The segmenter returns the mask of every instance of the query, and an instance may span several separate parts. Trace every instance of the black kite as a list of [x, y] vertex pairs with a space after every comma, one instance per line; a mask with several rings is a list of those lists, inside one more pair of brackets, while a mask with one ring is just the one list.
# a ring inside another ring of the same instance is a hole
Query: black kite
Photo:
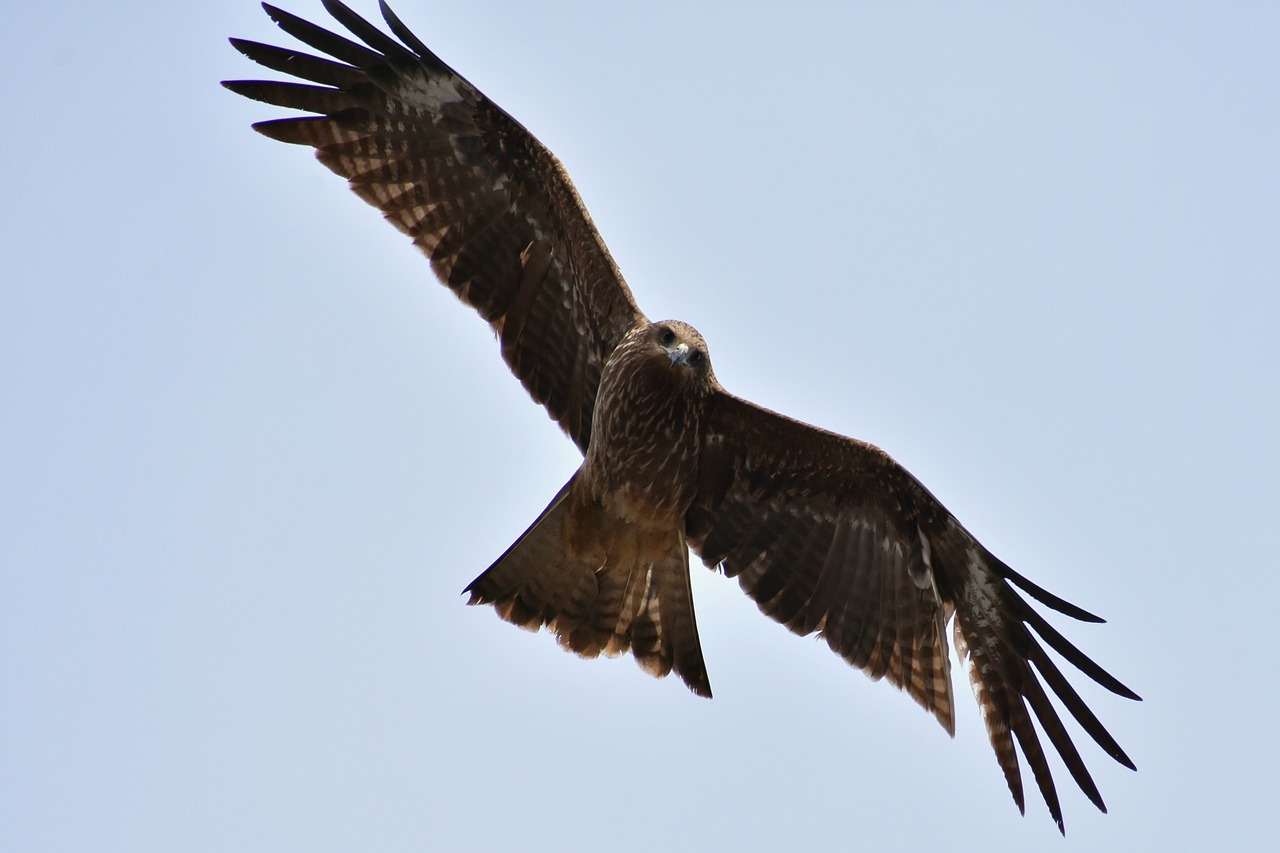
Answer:
[[1139, 698], [1064, 638], [1015, 590], [1080, 621], [1103, 621], [1021, 577], [977, 542], [925, 487], [879, 448], [789, 419], [731, 395], [716, 382], [704, 340], [681, 321], [650, 322], [638, 307], [561, 164], [536, 138], [432, 53], [384, 4], [382, 13], [397, 42], [334, 0], [324, 2], [327, 9], [362, 45], [273, 7], [263, 7], [283, 30], [333, 59], [234, 38], [232, 44], [253, 61], [309, 82], [234, 81], [224, 85], [249, 98], [314, 114], [253, 125], [271, 139], [315, 147], [318, 158], [424, 251], [440, 279], [493, 326], [510, 369], [584, 453], [583, 464], [523, 536], [468, 588], [472, 603], [493, 604], [503, 619], [533, 630], [546, 626], [566, 648], [586, 657], [629, 652], [654, 676], [674, 671], [697, 694], [711, 696], [690, 593], [688, 549], [738, 582], [766, 614], [802, 636], [816, 632], [847, 662], [906, 691], [954, 735], [954, 711], [945, 626], [953, 617], [956, 648], [967, 667], [992, 745], [1018, 807], [1025, 810], [1016, 741], [1060, 830], [1062, 813], [1032, 714], [1084, 793], [1104, 812], [1103, 800], [1041, 683], [1042, 678], [1083, 729], [1119, 764], [1135, 766], [1045, 653], [1041, 640], [1102, 686], [1126, 698]]

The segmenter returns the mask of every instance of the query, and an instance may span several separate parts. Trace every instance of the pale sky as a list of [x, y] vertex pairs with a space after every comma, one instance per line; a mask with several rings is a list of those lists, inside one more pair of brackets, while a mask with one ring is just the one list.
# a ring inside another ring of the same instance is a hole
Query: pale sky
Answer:
[[[646, 676], [630, 659], [583, 661], [464, 602], [461, 590], [513, 541], [578, 465], [578, 453], [507, 372], [487, 326], [437, 283], [413, 247], [304, 150], [258, 137], [248, 124], [284, 113], [223, 91], [218, 80], [270, 76], [228, 46], [228, 35], [292, 45], [252, 1], [120, 3], [7, 3], [1, 9], [5, 182], [0, 215], [0, 849], [13, 851], [810, 850], [1241, 850], [1269, 848], [1280, 752], [1274, 647], [1280, 364], [1280, 8], [1273, 4], [719, 4], [453, 3], [399, 0], [396, 12], [425, 42], [543, 140], [563, 160], [646, 314], [688, 320], [706, 336], [719, 380], [734, 393], [818, 425], [881, 445], [919, 477], [992, 551], [1033, 581], [1109, 620], [1105, 625], [1053, 623], [1147, 701], [1128, 703], [1077, 675], [1072, 680], [1140, 768], [1131, 774], [1072, 729], [1112, 813], [1099, 815], [1054, 762], [1068, 830], [1063, 841], [1033, 789], [1019, 818], [963, 681], [954, 741], [905, 696], [765, 618], [733, 582], [694, 565], [694, 598], [715, 700]], [[319, 2], [281, 4], [323, 23]]]

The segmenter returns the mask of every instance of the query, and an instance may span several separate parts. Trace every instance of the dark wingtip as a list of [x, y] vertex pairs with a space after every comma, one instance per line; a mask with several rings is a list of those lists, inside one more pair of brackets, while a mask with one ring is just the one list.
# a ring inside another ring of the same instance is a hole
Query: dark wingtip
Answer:
[[262, 2], [261, 5], [265, 13], [270, 17], [273, 22], [279, 24], [282, 18], [290, 17], [289, 13], [282, 9], [266, 2]]
[[999, 575], [1036, 600], [1058, 612], [1080, 621], [1101, 624], [1107, 621], [1088, 611], [1057, 596], [1026, 578], [989, 552], [985, 552], [989, 563]]
[[340, 16], [344, 13], [350, 14], [354, 14], [350, 8], [337, 0], [321, 0], [323, 8], [336, 18]]
[[1082, 622], [1098, 624], [1105, 624], [1106, 620], [1049, 592], [1043, 588], [1019, 574], [1007, 566], [1002, 566], [1003, 570], [1007, 579], [1036, 600], [1056, 611]]
[[246, 39], [231, 36], [228, 40], [232, 47], [243, 55], [248, 56], [252, 48], [248, 46], [254, 43]]
[[404, 44], [421, 57], [428, 57], [434, 55], [421, 40], [416, 37], [401, 21], [385, 0], [379, 0], [379, 7], [384, 20], [393, 32]]
[[221, 86], [237, 94], [245, 95], [246, 84], [251, 81], [237, 80], [223, 80], [219, 82]]

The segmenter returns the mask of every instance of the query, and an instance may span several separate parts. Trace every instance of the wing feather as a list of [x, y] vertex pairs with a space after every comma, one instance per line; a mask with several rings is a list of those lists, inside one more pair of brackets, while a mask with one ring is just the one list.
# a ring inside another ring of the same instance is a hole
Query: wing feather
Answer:
[[1054, 820], [1062, 828], [1062, 811], [1037, 725], [1084, 794], [1103, 812], [1104, 802], [1040, 677], [1085, 731], [1117, 762], [1132, 769], [1133, 763], [1065, 679], [1036, 636], [1095, 681], [1124, 697], [1139, 698], [1059, 634], [1018, 593], [1015, 586], [1053, 609], [1092, 622], [1098, 618], [1025, 581], [983, 548], [913, 476], [877, 448], [794, 421], [718, 390], [708, 406], [698, 494], [686, 518], [688, 541], [704, 562], [735, 578], [765, 613], [801, 635], [819, 631], [833, 651], [874, 679], [884, 678], [905, 691], [954, 734], [954, 708], [945, 625], [955, 615], [957, 652], [968, 662], [970, 678], [996, 757], [1020, 811], [1025, 808], [1019, 749]]
[[[229, 43], [246, 57], [269, 69], [328, 86], [341, 87], [361, 83], [366, 77], [357, 69], [343, 63], [302, 53], [295, 50], [244, 39], [231, 38]], [[222, 84], [236, 92], [236, 85], [260, 81], [227, 81]]]
[[[342, 36], [268, 3], [263, 3], [263, 9], [281, 29], [311, 47], [347, 64], [360, 68], [369, 67], [383, 58], [383, 54], [375, 50], [371, 50]], [[343, 12], [351, 12], [343, 5], [324, 2], [326, 10], [342, 24]], [[345, 24], [350, 31], [350, 24]]]
[[[932, 712], [949, 732], [954, 727], [944, 638], [940, 635], [938, 614], [943, 605], [931, 590], [920, 590], [908, 570], [912, 533], [898, 529], [899, 522], [881, 510], [880, 495], [867, 490], [860, 475], [879, 476], [869, 463], [880, 451], [797, 423], [723, 393], [712, 397], [706, 421], [700, 494], [685, 520], [689, 542], [707, 564], [720, 566], [768, 615], [800, 634], [819, 630], [834, 651], [875, 679], [886, 677]], [[839, 450], [856, 449], [863, 471], [830, 470], [836, 457], [807, 453], [802, 443], [813, 435], [828, 436]], [[938, 684], [945, 685], [943, 697], [933, 695]], [[837, 497], [830, 486], [834, 483], [845, 492]], [[940, 653], [922, 653], [925, 647]]]
[[280, 28], [326, 57], [239, 39], [231, 41], [244, 55], [266, 67], [310, 82], [232, 81], [223, 84], [241, 95], [312, 115], [259, 122], [254, 129], [276, 140], [314, 147], [322, 164], [346, 178], [358, 196], [378, 209], [429, 257], [437, 276], [490, 324], [500, 339], [505, 360], [530, 393], [584, 452], [588, 445], [601, 368], [628, 329], [645, 320], [562, 166], [536, 138], [425, 47], [383, 3], [382, 12], [394, 38], [334, 0], [325, 0], [329, 12], [359, 43], [270, 5], [263, 6]]

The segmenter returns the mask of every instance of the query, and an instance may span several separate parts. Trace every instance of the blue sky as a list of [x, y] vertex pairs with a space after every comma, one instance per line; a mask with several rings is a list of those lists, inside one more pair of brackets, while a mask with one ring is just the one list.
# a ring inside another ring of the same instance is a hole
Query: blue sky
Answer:
[[[1132, 775], [1077, 736], [1112, 813], [1098, 815], [1057, 766], [1069, 834], [1062, 841], [1038, 800], [1017, 816], [963, 683], [954, 741], [905, 697], [765, 619], [731, 581], [695, 568], [694, 594], [715, 700], [646, 676], [629, 660], [581, 661], [464, 603], [459, 591], [516, 537], [579, 463], [576, 452], [505, 370], [487, 327], [433, 280], [425, 259], [304, 151], [258, 137], [248, 123], [280, 114], [220, 89], [218, 80], [261, 75], [225, 43], [228, 35], [289, 44], [253, 2], [6, 4], [1, 13], [6, 190], [0, 197], [0, 684], [0, 849], [27, 851], [561, 849], [1261, 849], [1270, 833], [1280, 740], [1274, 732], [1277, 477], [1280, 241], [1280, 14], [1272, 4], [730, 4], [701, 6], [398, 2], [397, 11], [425, 42], [524, 123], [562, 158], [646, 313], [689, 320], [707, 337], [719, 379], [737, 395], [883, 447], [914, 472], [996, 554], [1038, 583], [1110, 620], [1105, 626], [1054, 623], [1147, 700], [1133, 704], [1075, 680], [1140, 769]], [[319, 21], [317, 1], [283, 5]]]

